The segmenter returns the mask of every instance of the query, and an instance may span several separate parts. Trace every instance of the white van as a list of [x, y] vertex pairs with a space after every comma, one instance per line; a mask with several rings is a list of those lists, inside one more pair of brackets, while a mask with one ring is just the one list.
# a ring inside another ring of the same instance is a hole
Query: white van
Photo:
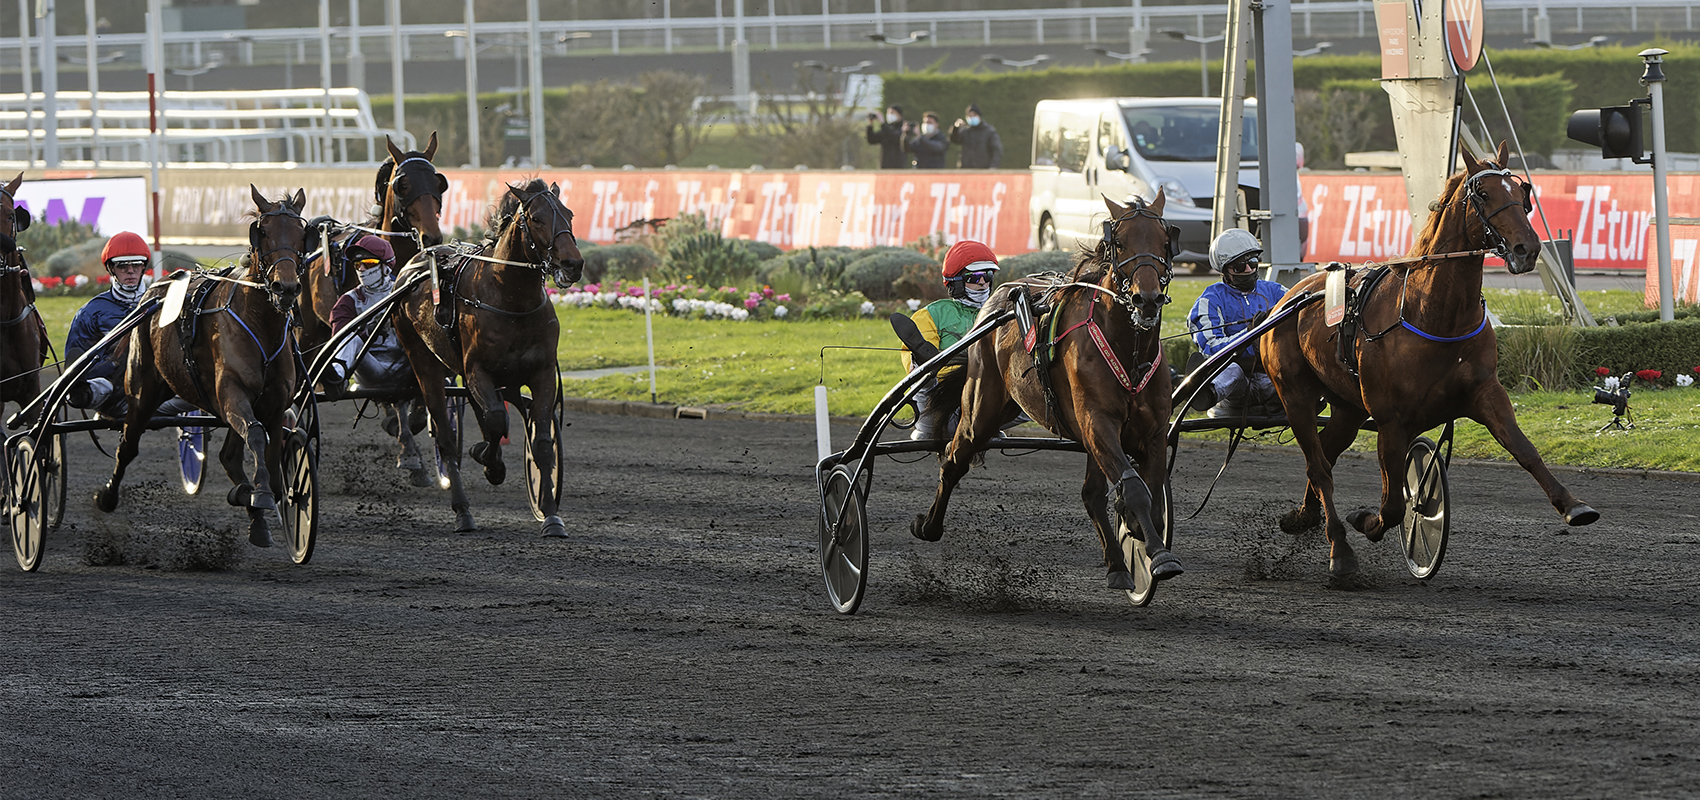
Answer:
[[[1074, 249], [1078, 245], [1095, 246], [1108, 215], [1102, 196], [1124, 203], [1133, 197], [1152, 199], [1159, 190], [1166, 194], [1164, 217], [1182, 230], [1179, 262], [1208, 262], [1220, 101], [1212, 98], [1166, 97], [1162, 98], [1112, 98], [1039, 101], [1035, 111], [1031, 173], [1030, 223], [1040, 249]], [[1256, 100], [1246, 99], [1239, 183], [1248, 186], [1259, 185]]]

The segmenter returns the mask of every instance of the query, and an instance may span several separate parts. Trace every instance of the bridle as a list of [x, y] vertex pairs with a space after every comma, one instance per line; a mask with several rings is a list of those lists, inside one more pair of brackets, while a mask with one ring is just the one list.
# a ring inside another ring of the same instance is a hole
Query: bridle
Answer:
[[1520, 205], [1525, 215], [1532, 210], [1532, 188], [1527, 181], [1517, 180], [1524, 194], [1521, 201], [1511, 200], [1490, 212], [1485, 210], [1489, 198], [1485, 187], [1481, 186], [1481, 181], [1489, 177], [1518, 178], [1509, 168], [1487, 169], [1469, 175], [1464, 181], [1464, 190], [1467, 202], [1482, 224], [1486, 246], [1497, 256], [1507, 263], [1511, 263], [1511, 245], [1492, 223], [1493, 218], [1507, 209]]
[[440, 209], [442, 205], [442, 194], [434, 190], [436, 185], [435, 181], [428, 181], [428, 188], [416, 188], [419, 181], [409, 180], [408, 184], [410, 191], [404, 194], [397, 190], [397, 184], [405, 177], [402, 173], [402, 169], [405, 165], [416, 162], [422, 163], [431, 169], [432, 176], [439, 174], [430, 160], [422, 156], [413, 156], [396, 163], [391, 178], [386, 187], [386, 195], [397, 198], [388, 221], [390, 225], [398, 230], [384, 232], [389, 236], [406, 235], [411, 238], [417, 248], [423, 249], [424, 245], [419, 231], [406, 216], [406, 209], [420, 197], [429, 196], [436, 198]]
[[[12, 233], [2, 235], [10, 236], [14, 241], [14, 249], [10, 252], [0, 256], [0, 277], [5, 277], [17, 274], [27, 274], [28, 269], [22, 258], [18, 257], [15, 242], [18, 232], [16, 223], [14, 220]], [[17, 207], [15, 197], [1, 185], [0, 192], [11, 205], [13, 211], [5, 215], [9, 219], [15, 219], [14, 214]]]
[[[300, 213], [281, 201], [276, 207], [259, 215], [252, 224], [251, 243], [252, 257], [250, 271], [259, 273], [261, 280], [256, 286], [263, 289], [274, 306], [283, 312], [293, 305], [293, 298], [285, 298], [282, 293], [273, 290], [275, 272], [281, 264], [287, 261], [295, 264], [298, 272], [301, 268], [302, 253], [298, 250], [287, 246], [261, 250], [269, 237], [263, 224], [268, 217], [283, 217], [301, 222], [305, 231], [306, 223]], [[284, 253], [283, 257], [271, 258], [276, 253]]]
[[[572, 230], [570, 213], [551, 191], [544, 189], [519, 198], [518, 207], [510, 218], [509, 224], [523, 226], [524, 234], [522, 241], [527, 262], [508, 262], [536, 269], [554, 277], [557, 285], [563, 287], [569, 283], [564, 273], [564, 267], [553, 261], [551, 257], [556, 242], [563, 235], [568, 236], [575, 248], [578, 240]], [[543, 196], [550, 213], [550, 222], [559, 222], [553, 235], [546, 244], [539, 241], [539, 236], [532, 232], [530, 225], [534, 213], [531, 209], [532, 200]]]
[[[1137, 201], [1121, 215], [1103, 223], [1101, 263], [1108, 267], [1108, 275], [1115, 280], [1115, 288], [1111, 293], [1114, 300], [1128, 309], [1132, 323], [1141, 331], [1149, 330], [1160, 324], [1160, 316], [1147, 321], [1139, 308], [1134, 282], [1139, 270], [1143, 268], [1151, 268], [1157, 276], [1162, 294], [1160, 304], [1165, 305], [1173, 301], [1167, 293], [1172, 277], [1172, 236], [1166, 239], [1164, 254], [1139, 251], [1122, 258], [1122, 247], [1115, 233], [1122, 223], [1139, 218], [1154, 219], [1168, 231], [1169, 227], [1161, 215], [1151, 210], [1149, 206]], [[1123, 269], [1131, 264], [1132, 268], [1124, 273]]]

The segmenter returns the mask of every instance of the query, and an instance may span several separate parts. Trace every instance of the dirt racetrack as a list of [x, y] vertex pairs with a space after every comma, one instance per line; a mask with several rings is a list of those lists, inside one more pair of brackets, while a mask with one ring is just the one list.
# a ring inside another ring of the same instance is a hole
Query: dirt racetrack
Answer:
[[[456, 536], [444, 493], [405, 486], [374, 423], [326, 429], [321, 540], [311, 565], [249, 547], [220, 475], [196, 498], [180, 493], [166, 434], [147, 436], [118, 513], [102, 517], [87, 499], [110, 465], [83, 437], [71, 440], [71, 506], [36, 575], [0, 568], [0, 797], [537, 797], [541, 796], [1668, 797], [1696, 793], [1700, 756], [1694, 481], [1560, 474], [1604, 518], [1590, 529], [1566, 529], [1523, 472], [1496, 466], [1453, 466], [1454, 537], [1440, 574], [1427, 585], [1406, 577], [1395, 541], [1359, 545], [1370, 585], [1352, 592], [1328, 588], [1321, 535], [1284, 536], [1274, 522], [1303, 488], [1296, 451], [1242, 453], [1203, 518], [1179, 525], [1175, 550], [1189, 569], [1140, 610], [1106, 588], [1079, 495], [1079, 455], [992, 456], [965, 481], [941, 544], [911, 540], [905, 522], [931, 497], [933, 464], [880, 464], [868, 508], [874, 535], [868, 598], [857, 617], [830, 610], [816, 570], [812, 427], [796, 423], [657, 420], [570, 414], [566, 541], [539, 539], [518, 481], [472, 489], [481, 532]], [[1183, 449], [1176, 494], [1184, 517], [1219, 463], [1220, 450]], [[1344, 460], [1339, 473], [1344, 507], [1371, 502], [1380, 485], [1370, 461]]]

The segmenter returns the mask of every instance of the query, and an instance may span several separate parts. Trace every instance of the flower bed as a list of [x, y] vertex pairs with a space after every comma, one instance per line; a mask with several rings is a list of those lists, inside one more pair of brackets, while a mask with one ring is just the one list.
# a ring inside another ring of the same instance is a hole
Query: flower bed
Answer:
[[841, 318], [873, 315], [877, 307], [858, 292], [830, 292], [806, 302], [787, 293], [776, 293], [770, 285], [751, 290], [727, 285], [716, 288], [674, 284], [649, 287], [648, 295], [641, 284], [612, 281], [569, 287], [563, 290], [550, 290], [553, 302], [560, 306], [628, 309], [637, 312], [648, 311], [686, 318], [739, 320]]

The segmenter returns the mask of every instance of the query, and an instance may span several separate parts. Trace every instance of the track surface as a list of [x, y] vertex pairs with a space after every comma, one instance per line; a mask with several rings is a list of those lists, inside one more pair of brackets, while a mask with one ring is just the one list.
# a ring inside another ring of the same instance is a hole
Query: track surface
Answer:
[[[1700, 767], [1694, 482], [1560, 475], [1605, 516], [1593, 529], [1566, 529], [1521, 471], [1488, 466], [1453, 467], [1454, 539], [1439, 575], [1426, 586], [1405, 576], [1395, 543], [1359, 544], [1370, 585], [1352, 592], [1328, 588], [1321, 535], [1283, 536], [1274, 521], [1303, 488], [1296, 451], [1242, 454], [1205, 516], [1179, 525], [1176, 550], [1189, 570], [1140, 610], [1106, 588], [1079, 496], [1080, 456], [991, 457], [963, 483], [943, 543], [912, 541], [905, 523], [931, 496], [933, 464], [880, 465], [868, 511], [874, 532], [869, 596], [859, 616], [839, 617], [826, 605], [816, 565], [812, 428], [792, 423], [674, 421], [571, 415], [565, 542], [540, 540], [518, 483], [473, 488], [481, 532], [455, 536], [444, 492], [405, 486], [375, 423], [326, 427], [321, 542], [310, 566], [246, 545], [241, 513], [224, 505], [221, 475], [197, 498], [181, 495], [166, 434], [150, 434], [117, 514], [100, 516], [87, 499], [109, 465], [83, 438], [72, 441], [72, 504], [38, 574], [0, 568], [0, 797], [635, 796], [1521, 796], [1674, 796], [1692, 792]], [[1184, 517], [1217, 466], [1220, 450], [1183, 450], [1176, 492]], [[1369, 461], [1343, 460], [1339, 486], [1345, 507], [1372, 501], [1380, 482]]]

